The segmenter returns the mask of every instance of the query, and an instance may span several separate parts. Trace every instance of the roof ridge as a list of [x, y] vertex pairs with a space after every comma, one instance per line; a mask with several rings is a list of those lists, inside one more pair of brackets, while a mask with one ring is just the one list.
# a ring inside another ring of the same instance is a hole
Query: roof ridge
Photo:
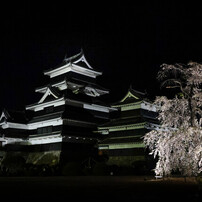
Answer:
[[142, 95], [146, 95], [147, 94], [146, 90], [145, 92], [142, 92], [133, 88], [131, 84], [128, 91], [130, 91], [132, 94], [134, 92], [139, 94]]
[[78, 54], [71, 56], [67, 58], [66, 56], [68, 55], [66, 53], [65, 57], [63, 61], [67, 62], [65, 63], [72, 62], [70, 61], [80, 56], [82, 57], [84, 54], [83, 55], [83, 51], [81, 48], [81, 50]]

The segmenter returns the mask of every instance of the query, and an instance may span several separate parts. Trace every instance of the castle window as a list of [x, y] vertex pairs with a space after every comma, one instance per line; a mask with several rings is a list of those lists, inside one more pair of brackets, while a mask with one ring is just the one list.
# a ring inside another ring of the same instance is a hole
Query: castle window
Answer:
[[47, 126], [49, 127], [38, 128], [37, 131], [38, 134], [42, 134], [51, 133], [52, 131], [52, 126]]
[[46, 113], [50, 113], [54, 111], [54, 106], [49, 106], [51, 107], [46, 107], [45, 110]]

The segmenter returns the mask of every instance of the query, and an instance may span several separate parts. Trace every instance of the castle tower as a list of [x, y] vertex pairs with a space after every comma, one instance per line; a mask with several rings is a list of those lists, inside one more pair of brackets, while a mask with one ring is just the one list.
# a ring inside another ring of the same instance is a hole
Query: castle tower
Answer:
[[[32, 118], [26, 122], [20, 123], [16, 122], [11, 124], [6, 117], [10, 117], [4, 113], [1, 117], [2, 140], [4, 146], [8, 146], [16, 147], [20, 150], [19, 146], [30, 148], [27, 150], [41, 151], [62, 150], [68, 158], [75, 158], [84, 156], [89, 154], [96, 143], [98, 138], [98, 134], [93, 133], [98, 124], [106, 122], [109, 118], [109, 112], [117, 110], [100, 102], [97, 98], [110, 92], [96, 83], [97, 76], [101, 76], [102, 72], [96, 70], [90, 66], [85, 57], [82, 49], [79, 53], [70, 57], [65, 57], [62, 63], [56, 67], [44, 71], [44, 75], [49, 77], [49, 81], [46, 85], [36, 88], [34, 92], [42, 94], [39, 101], [25, 107], [27, 113], [32, 114]], [[9, 136], [9, 132], [5, 134], [5, 129], [8, 131], [17, 131], [16, 136], [9, 137], [9, 141], [5, 140]], [[21, 136], [21, 131], [23, 131], [23, 139]]]
[[100, 140], [98, 146], [99, 152], [102, 156], [104, 154], [108, 156], [108, 165], [114, 165], [126, 167], [133, 167], [139, 163], [144, 163], [147, 157], [146, 155], [145, 146], [143, 143], [143, 136], [152, 129], [153, 129], [159, 126], [157, 118], [157, 113], [156, 106], [151, 102], [147, 98], [146, 94], [133, 89], [134, 88], [130, 87], [126, 95], [119, 102], [112, 104], [112, 107], [117, 109], [116, 116], [108, 122], [98, 126], [98, 132], [103, 136]]

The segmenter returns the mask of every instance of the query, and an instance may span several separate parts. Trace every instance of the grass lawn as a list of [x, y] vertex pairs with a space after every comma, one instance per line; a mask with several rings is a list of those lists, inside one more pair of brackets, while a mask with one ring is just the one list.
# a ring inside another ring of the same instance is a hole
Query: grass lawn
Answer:
[[176, 201], [180, 202], [187, 201], [191, 202], [194, 201], [202, 201], [201, 191], [202, 193], [202, 179], [189, 178], [183, 179], [185, 178], [175, 178], [155, 179], [154, 177], [140, 176], [73, 176], [63, 177], [0, 177], [0, 193], [2, 197], [9, 200], [11, 199], [17, 201], [27, 200], [66, 201], [103, 201], [124, 201], [135, 201], [139, 200], [144, 201]]

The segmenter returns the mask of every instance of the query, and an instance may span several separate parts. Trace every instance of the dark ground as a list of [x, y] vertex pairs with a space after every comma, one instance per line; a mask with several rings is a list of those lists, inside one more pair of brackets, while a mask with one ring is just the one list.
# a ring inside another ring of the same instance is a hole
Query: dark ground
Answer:
[[63, 201], [113, 201], [163, 201], [190, 201], [188, 202], [197, 201], [202, 201], [201, 192], [201, 187], [193, 179], [189, 179], [185, 182], [184, 178], [170, 179], [155, 179], [151, 177], [119, 176], [120, 177], [110, 176], [87, 176], [83, 177], [77, 176], [73, 176], [69, 177], [0, 177], [0, 195], [4, 200], [23, 201], [28, 200]]

